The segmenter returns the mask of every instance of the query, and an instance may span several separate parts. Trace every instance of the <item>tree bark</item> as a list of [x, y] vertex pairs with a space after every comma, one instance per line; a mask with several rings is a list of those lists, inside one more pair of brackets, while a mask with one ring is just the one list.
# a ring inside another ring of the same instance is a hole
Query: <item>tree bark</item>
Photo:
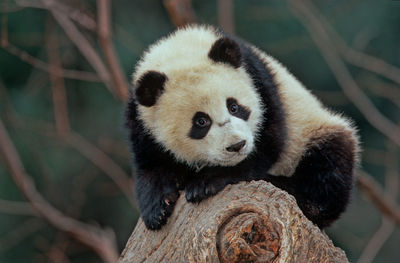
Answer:
[[348, 262], [344, 251], [334, 246], [332, 242], [327, 235], [305, 217], [297, 205], [294, 197], [264, 181], [252, 181], [228, 186], [217, 195], [197, 204], [188, 203], [182, 193], [177, 203], [174, 211], [167, 224], [159, 231], [151, 231], [146, 229], [142, 220], [138, 222], [120, 258], [120, 263], [167, 262], [194, 262], [198, 263], [223, 262]]

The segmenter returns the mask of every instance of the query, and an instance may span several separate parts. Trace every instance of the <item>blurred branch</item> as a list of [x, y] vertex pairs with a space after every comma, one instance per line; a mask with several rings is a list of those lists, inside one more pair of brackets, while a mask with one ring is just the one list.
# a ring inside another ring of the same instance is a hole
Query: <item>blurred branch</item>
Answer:
[[373, 94], [377, 95], [377, 96], [385, 98], [389, 100], [398, 107], [400, 108], [400, 87], [392, 83], [388, 83], [383, 81], [375, 76], [368, 75], [370, 76], [360, 76], [356, 78], [357, 81], [361, 81], [366, 88], [370, 90]]
[[385, 156], [385, 151], [378, 149], [366, 146], [364, 146], [362, 150], [362, 160], [365, 162], [370, 163], [376, 165], [382, 166], [384, 162]]
[[395, 82], [400, 85], [400, 69], [394, 66], [389, 64], [383, 60], [364, 53], [353, 49], [346, 45], [342, 39], [337, 38], [335, 43], [339, 51], [345, 60], [349, 63], [359, 67], [381, 75]]
[[5, 3], [0, 3], [0, 13], [8, 13], [15, 12], [25, 9], [22, 7], [16, 6], [15, 4]]
[[4, 104], [9, 107], [8, 111], [10, 121], [22, 128], [27, 128], [26, 122], [28, 121], [36, 126], [41, 135], [49, 136], [57, 139], [61, 139], [62, 142], [73, 148], [90, 161], [107, 175], [118, 187], [133, 207], [136, 207], [132, 192], [133, 186], [133, 181], [115, 161], [94, 145], [77, 133], [71, 130], [68, 133], [61, 135], [55, 131], [54, 125], [45, 121], [36, 119], [32, 120], [25, 119], [22, 123], [16, 112], [12, 108], [7, 98], [7, 94], [0, 78], [0, 93], [1, 97], [4, 101]]
[[111, 154], [115, 156], [118, 156], [125, 160], [130, 164], [129, 160], [131, 156], [131, 154], [128, 149], [126, 143], [123, 141], [116, 140], [108, 137], [101, 137], [100, 135], [96, 141], [96, 146], [104, 152], [108, 154]]
[[48, 252], [46, 254], [50, 261], [51, 262], [63, 263], [67, 263], [71, 262], [68, 258], [63, 250], [63, 248], [60, 248], [56, 246], [52, 246]]
[[344, 93], [354, 104], [360, 111], [369, 123], [395, 143], [400, 146], [400, 127], [395, 124], [383, 115], [381, 113], [358, 86], [344, 63], [339, 56], [333, 43], [322, 24], [311, 11], [309, 6], [312, 5], [307, 1], [288, 0], [293, 11], [299, 20], [308, 31], [337, 80]]
[[367, 244], [364, 248], [362, 253], [357, 262], [358, 263], [368, 263], [372, 262], [384, 243], [390, 236], [395, 228], [395, 226], [392, 221], [384, 217], [383, 219], [382, 217], [382, 223], [378, 230], [376, 231]]
[[66, 5], [60, 1], [50, 0], [43, 0], [45, 1], [37, 0], [15, 0], [16, 4], [22, 7], [36, 8], [49, 10], [52, 9], [63, 13], [67, 15], [74, 21], [84, 28], [93, 31], [95, 31], [97, 27], [96, 22], [91, 16], [81, 10], [70, 7]]
[[7, 14], [5, 14], [2, 16], [1, 25], [1, 40], [0, 42], [2, 47], [3, 47], [7, 46], [8, 40], [8, 18]]
[[367, 26], [357, 32], [356, 35], [354, 37], [351, 45], [353, 49], [357, 49], [361, 51], [365, 49], [373, 38], [377, 36], [375, 31], [371, 30], [371, 27]]
[[21, 224], [14, 227], [8, 232], [2, 235], [0, 239], [0, 254], [1, 254], [17, 245], [19, 243], [24, 240], [30, 235], [40, 230], [46, 226], [46, 225], [43, 221], [38, 219], [39, 218], [31, 218], [26, 220], [22, 223]]
[[118, 24], [119, 23], [114, 23], [113, 27], [115, 28], [116, 33], [115, 35], [119, 43], [124, 46], [131, 52], [135, 55], [139, 56], [141, 53], [146, 47], [144, 43], [139, 39], [135, 38], [129, 30], [125, 30], [123, 26]]
[[[85, 202], [86, 196], [86, 189], [89, 184], [96, 178], [96, 173], [94, 172], [92, 167], [89, 167], [79, 175], [73, 178], [73, 183], [71, 191], [72, 202], [68, 208], [67, 207], [67, 212], [75, 217], [80, 217]], [[42, 249], [51, 262], [69, 262], [68, 256], [66, 251], [71, 244], [71, 239], [64, 233], [59, 231], [53, 240], [49, 241], [48, 245], [42, 248]]]
[[99, 168], [114, 181], [117, 186], [119, 187], [131, 204], [131, 205], [135, 207], [135, 203], [133, 198], [132, 189], [133, 189], [132, 182], [129, 177], [121, 167], [119, 166], [109, 157], [103, 152], [81, 136], [77, 133], [71, 132], [65, 138], [66, 142], [75, 149], [88, 159], [95, 165]]
[[68, 114], [67, 98], [66, 93], [64, 81], [62, 77], [60, 77], [61, 65], [61, 61], [58, 49], [58, 41], [56, 33], [54, 30], [53, 21], [48, 19], [46, 25], [47, 25], [46, 44], [46, 48], [51, 69], [50, 73], [51, 89], [52, 93], [53, 101], [54, 114], [56, 122], [56, 126], [58, 133], [62, 136], [66, 134], [70, 131], [70, 124]]
[[13, 201], [0, 199], [0, 213], [18, 215], [35, 215], [35, 212], [30, 204], [26, 202], [17, 201]]
[[[364, 248], [362, 253], [357, 262], [360, 263], [368, 263], [372, 262], [384, 244], [391, 235], [395, 229], [395, 225], [390, 219], [385, 216], [382, 216], [382, 222], [380, 228], [376, 231], [367, 244]], [[385, 154], [385, 161], [384, 163], [386, 168], [385, 183], [385, 193], [386, 197], [390, 199], [395, 203], [397, 196], [399, 188], [399, 179], [397, 159], [397, 151], [396, 146], [388, 142], [387, 145], [388, 150]]]
[[400, 208], [393, 200], [389, 199], [385, 196], [383, 191], [377, 182], [369, 175], [363, 171], [359, 170], [356, 177], [356, 182], [358, 186], [363, 192], [380, 211], [383, 214], [389, 218], [398, 225], [400, 225]]
[[191, 23], [194, 23], [196, 20], [195, 14], [192, 5], [192, 1], [190, 0], [163, 0], [164, 5], [166, 9], [171, 20], [176, 27], [181, 27]]
[[310, 13], [312, 13], [324, 29], [329, 36], [333, 43], [337, 51], [342, 55], [344, 60], [351, 64], [375, 73], [385, 77], [389, 79], [398, 84], [400, 84], [400, 68], [393, 66], [381, 59], [365, 53], [356, 50], [348, 46], [346, 43], [333, 28], [327, 20], [322, 14], [310, 1], [306, 1], [304, 4], [308, 9]]
[[18, 57], [18, 58], [34, 67], [39, 69], [50, 73], [59, 77], [62, 77], [86, 81], [93, 81], [95, 82], [100, 81], [99, 77], [95, 73], [73, 70], [61, 69], [56, 71], [52, 71], [51, 67], [46, 63], [32, 56], [26, 52], [11, 44], [8, 40], [7, 15], [3, 15], [2, 18], [1, 42], [1, 47], [11, 54]]
[[218, 7], [217, 6], [218, 14], [218, 23], [221, 28], [226, 32], [232, 34], [234, 34], [235, 30], [234, 29], [234, 9], [232, 0], [219, 0], [217, 1]]
[[128, 99], [128, 88], [129, 86], [119, 62], [112, 42], [111, 31], [111, 4], [109, 0], [97, 0], [98, 16], [98, 31], [99, 41], [104, 53], [107, 62], [109, 66], [115, 87], [118, 97], [125, 101]]
[[11, 172], [12, 177], [18, 187], [32, 206], [33, 209], [43, 218], [55, 227], [60, 230], [70, 234], [74, 238], [92, 249], [106, 262], [116, 262], [118, 258], [118, 253], [116, 249], [115, 236], [111, 230], [106, 231], [92, 225], [86, 224], [69, 217], [68, 217], [58, 210], [45, 200], [37, 190], [32, 180], [24, 170], [24, 168], [17, 152], [1, 120], [0, 121], [0, 150], [4, 156]]
[[[89, 16], [78, 10], [76, 10], [53, 0], [30, 1], [22, 0], [16, 0], [20, 6], [48, 9], [69, 38], [73, 42], [80, 52], [97, 72], [102, 81], [110, 91], [123, 101], [126, 101], [128, 94], [128, 83], [119, 64], [111, 39], [110, 16], [110, 4], [109, 0], [98, 0], [98, 12], [99, 26], [97, 27], [96, 22]], [[99, 55], [89, 42], [74, 24], [72, 20], [76, 21], [88, 29], [93, 30], [98, 27], [98, 33], [101, 46], [104, 52], [106, 61], [109, 65], [109, 71]]]
[[98, 74], [106, 86], [114, 93], [113, 89], [110, 82], [110, 75], [106, 67], [100, 57], [90, 43], [76, 27], [66, 14], [56, 10], [50, 9], [51, 12], [56, 20], [63, 29], [66, 34], [69, 38], [76, 46], [80, 52], [92, 66]]

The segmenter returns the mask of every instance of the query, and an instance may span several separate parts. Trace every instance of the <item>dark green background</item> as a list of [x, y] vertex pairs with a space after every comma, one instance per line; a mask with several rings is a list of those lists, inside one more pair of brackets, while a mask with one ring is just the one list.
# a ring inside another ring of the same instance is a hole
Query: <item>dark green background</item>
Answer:
[[[139, 216], [112, 181], [100, 170], [74, 149], [47, 133], [42, 121], [54, 124], [52, 97], [48, 73], [41, 71], [22, 61], [17, 57], [0, 48], [0, 80], [5, 87], [0, 86], [0, 116], [13, 140], [28, 172], [34, 179], [40, 192], [56, 207], [66, 213], [83, 221], [110, 227], [116, 232], [119, 249], [122, 250]], [[389, 147], [399, 150], [387, 138], [369, 124], [358, 110], [343, 94], [336, 80], [307, 32], [289, 10], [285, 1], [237, 0], [234, 4], [235, 29], [236, 34], [271, 54], [284, 64], [330, 108], [344, 113], [354, 120], [359, 129], [364, 152], [361, 167], [385, 186], [385, 169], [382, 160]], [[396, 66], [400, 67], [400, 1], [367, 1], [342, 0], [338, 1], [313, 1], [348, 45], [380, 58]], [[111, 95], [103, 84], [66, 79], [66, 84], [70, 122], [73, 129], [105, 152], [130, 175], [129, 151], [123, 124], [123, 103]], [[114, 0], [112, 6], [114, 41], [124, 72], [128, 78], [146, 46], [175, 29], [160, 0]], [[61, 239], [68, 238], [41, 220], [33, 217], [0, 213], [0, 262], [50, 262], [46, 252], [50, 245]], [[368, 241], [381, 224], [381, 215], [373, 205], [356, 190], [352, 202], [346, 213], [326, 231], [335, 244], [345, 250], [350, 261], [355, 262]], [[50, 14], [44, 10], [27, 8], [7, 13], [9, 37], [9, 42], [42, 60], [47, 61], [45, 46], [45, 24], [49, 19], [55, 23]], [[379, 110], [395, 123], [400, 121], [399, 107], [390, 100], [375, 95], [368, 87], [374, 85], [393, 84], [389, 80], [354, 66], [347, 65], [357, 82]], [[60, 48], [64, 68], [94, 71], [59, 27], [58, 29]], [[5, 161], [0, 155], [0, 199], [24, 201], [23, 197], [5, 168]], [[400, 230], [396, 228], [373, 262], [398, 262], [400, 238]], [[217, 25], [216, 2], [209, 0], [194, 0], [193, 4], [198, 22]], [[71, 262], [97, 262], [101, 261], [89, 249], [71, 240], [66, 251]], [[71, 1], [75, 6], [82, 7], [96, 15], [95, 1]], [[99, 48], [96, 36], [90, 32], [83, 30], [86, 36], [95, 47]], [[0, 21], [7, 14], [0, 8]], [[399, 163], [399, 155], [396, 151], [395, 162]], [[15, 6], [12, 1], [1, 1]], [[400, 93], [398, 84], [394, 88]]]

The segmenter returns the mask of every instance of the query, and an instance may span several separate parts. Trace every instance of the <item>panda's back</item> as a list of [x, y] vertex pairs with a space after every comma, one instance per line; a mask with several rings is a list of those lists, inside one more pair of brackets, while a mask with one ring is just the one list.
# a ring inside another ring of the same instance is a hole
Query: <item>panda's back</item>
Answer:
[[325, 108], [316, 97], [281, 64], [276, 60], [253, 46], [253, 51], [257, 54], [271, 72], [284, 108], [285, 114], [285, 120], [287, 131], [287, 138], [284, 149], [277, 163], [270, 169], [269, 173], [277, 175], [291, 176], [294, 172], [303, 155], [308, 148], [316, 144], [331, 134], [344, 131], [350, 132], [355, 137], [351, 122], [338, 114], [332, 112]]

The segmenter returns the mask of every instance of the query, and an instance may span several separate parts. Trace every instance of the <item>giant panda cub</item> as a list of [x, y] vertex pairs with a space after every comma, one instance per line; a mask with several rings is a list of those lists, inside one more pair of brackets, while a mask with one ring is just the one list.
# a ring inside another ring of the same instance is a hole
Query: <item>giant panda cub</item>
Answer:
[[353, 173], [357, 162], [358, 140], [355, 129], [349, 120], [326, 109], [288, 70], [273, 58], [250, 44], [211, 27], [194, 25], [180, 29], [149, 47], [136, 67], [133, 77], [132, 95], [127, 106], [126, 115], [133, 155], [135, 177], [135, 194], [142, 218], [148, 229], [160, 229], [172, 212], [180, 192], [184, 190], [187, 201], [196, 203], [221, 191], [227, 185], [250, 180], [265, 180], [293, 195], [305, 216], [321, 228], [328, 226], [344, 211], [349, 201], [353, 183]]

